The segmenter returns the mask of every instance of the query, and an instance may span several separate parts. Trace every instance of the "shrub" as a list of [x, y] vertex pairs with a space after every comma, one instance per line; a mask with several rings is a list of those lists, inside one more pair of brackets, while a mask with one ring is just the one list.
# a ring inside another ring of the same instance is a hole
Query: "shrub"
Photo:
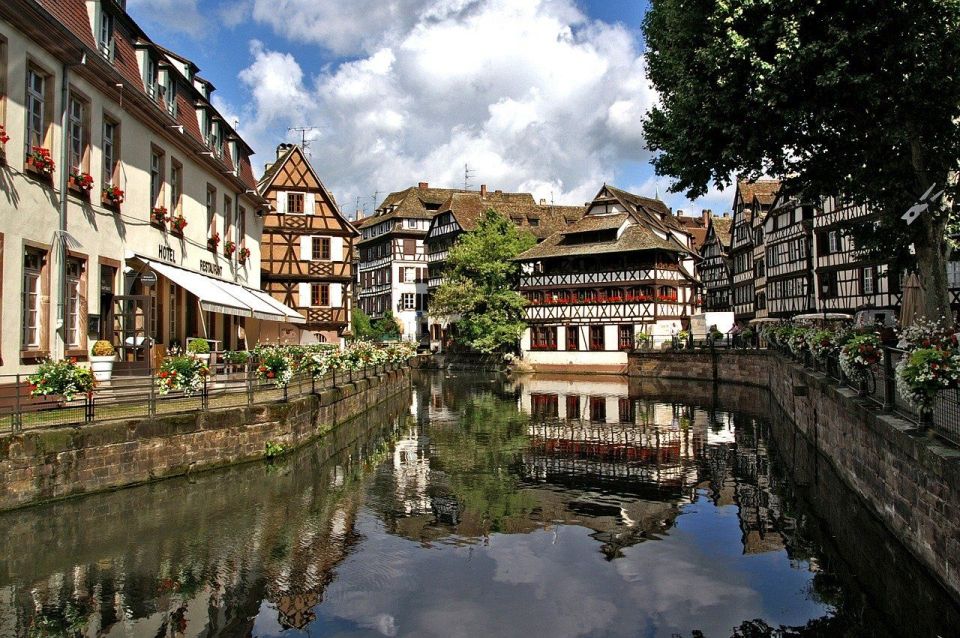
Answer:
[[250, 353], [246, 351], [228, 351], [223, 353], [223, 359], [225, 363], [242, 365], [247, 363], [250, 357]]
[[265, 446], [265, 455], [269, 460], [283, 455], [286, 451], [286, 446], [281, 443], [277, 443], [273, 441], [268, 441]]
[[209, 342], [205, 339], [193, 339], [188, 345], [187, 349], [189, 353], [197, 355], [202, 354], [210, 354], [210, 349]]
[[92, 345], [91, 354], [98, 357], [115, 356], [116, 351], [113, 345], [110, 341], [102, 340], [98, 340]]
[[31, 391], [31, 396], [62, 395], [67, 402], [73, 400], [77, 394], [84, 394], [92, 392], [95, 384], [93, 374], [89, 369], [78, 367], [75, 359], [57, 361], [49, 360], [42, 362], [36, 374], [29, 376], [28, 381], [33, 387]]

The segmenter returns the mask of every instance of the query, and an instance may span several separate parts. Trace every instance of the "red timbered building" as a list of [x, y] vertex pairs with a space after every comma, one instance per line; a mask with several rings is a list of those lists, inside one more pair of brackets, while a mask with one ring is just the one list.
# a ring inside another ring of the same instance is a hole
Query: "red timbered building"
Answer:
[[766, 315], [766, 305], [763, 222], [781, 184], [778, 180], [738, 181], [733, 207], [732, 237], [730, 251], [732, 266], [732, 303], [737, 321], [747, 321]]
[[731, 310], [731, 273], [730, 246], [732, 217], [725, 215], [721, 217], [710, 216], [707, 223], [706, 234], [700, 250], [701, 261], [697, 265], [697, 274], [703, 286], [703, 309], [708, 312]]
[[766, 311], [768, 317], [785, 318], [815, 310], [815, 295], [813, 277], [813, 267], [812, 230], [815, 207], [781, 195], [776, 199], [764, 222], [765, 275]]
[[517, 257], [522, 266], [521, 291], [528, 301], [526, 315], [528, 326], [522, 337], [523, 358], [530, 364], [541, 369], [572, 364], [614, 371], [622, 370], [626, 364], [626, 353], [636, 347], [640, 331], [656, 344], [669, 340], [697, 310], [698, 283], [693, 275], [695, 259], [691, 237], [662, 201], [639, 196], [605, 185], [587, 208], [586, 216]]
[[299, 146], [291, 144], [281, 144], [277, 149], [277, 161], [267, 168], [259, 184], [260, 194], [269, 201], [271, 208], [264, 220], [260, 261], [262, 287], [275, 298], [306, 317], [307, 322], [298, 329], [286, 327], [275, 335], [261, 335], [261, 340], [294, 343], [338, 342], [349, 330], [351, 323], [354, 239], [360, 234], [341, 213], [335, 200], [324, 185]]

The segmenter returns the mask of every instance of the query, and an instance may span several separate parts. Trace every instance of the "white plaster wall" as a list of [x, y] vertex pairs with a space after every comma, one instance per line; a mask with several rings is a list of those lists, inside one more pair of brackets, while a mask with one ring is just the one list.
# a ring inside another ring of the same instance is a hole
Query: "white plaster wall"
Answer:
[[[627, 365], [627, 353], [618, 351], [540, 351], [524, 350], [523, 359], [527, 362], [534, 365], [550, 365], [591, 366]], [[576, 369], [571, 369], [570, 372], [576, 372]]]

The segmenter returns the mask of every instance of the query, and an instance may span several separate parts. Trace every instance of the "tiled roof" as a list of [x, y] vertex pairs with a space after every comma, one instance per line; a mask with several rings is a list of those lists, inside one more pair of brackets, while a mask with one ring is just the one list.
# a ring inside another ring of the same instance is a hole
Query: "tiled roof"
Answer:
[[725, 247], [729, 247], [731, 242], [732, 221], [733, 222], [732, 216], [728, 216], [724, 217], [712, 217], [710, 222], [714, 229], [714, 232], [721, 244]]
[[616, 240], [584, 243], [568, 243], [569, 235], [561, 233], [555, 233], [537, 245], [520, 255], [517, 259], [524, 261], [551, 257], [582, 256], [610, 253], [652, 250], [662, 250], [679, 253], [686, 252], [678, 242], [660, 238], [648, 227], [638, 224], [631, 224]]
[[763, 179], [754, 181], [740, 180], [737, 184], [737, 189], [741, 199], [744, 203], [748, 205], [756, 198], [761, 204], [768, 205], [772, 203], [780, 187], [780, 181], [773, 179]]
[[615, 214], [595, 215], [588, 215], [582, 218], [578, 221], [560, 232], [566, 235], [604, 230], [619, 229], [630, 216], [630, 213], [613, 213]]
[[37, 0], [38, 4], [63, 24], [87, 46], [93, 49], [97, 49], [91, 28], [91, 24], [88, 14], [85, 0]]
[[530, 193], [518, 193], [488, 192], [484, 198], [479, 191], [453, 193], [437, 213], [450, 212], [462, 230], [467, 231], [473, 230], [486, 210], [492, 209], [508, 218], [521, 228], [530, 232], [539, 239], [543, 239], [553, 233], [566, 227], [572, 221], [583, 215], [584, 207], [576, 207], [538, 204]]
[[[459, 192], [470, 192], [456, 189], [410, 187], [404, 190], [390, 193], [377, 208], [377, 213], [356, 223], [356, 228], [362, 228], [396, 218], [432, 219], [452, 194]], [[432, 210], [428, 209], [428, 205], [436, 208]]]

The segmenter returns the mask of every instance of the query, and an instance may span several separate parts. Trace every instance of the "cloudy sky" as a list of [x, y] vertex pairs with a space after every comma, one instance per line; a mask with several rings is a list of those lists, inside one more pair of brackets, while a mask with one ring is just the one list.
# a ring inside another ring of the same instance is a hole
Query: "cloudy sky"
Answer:
[[463, 187], [465, 165], [470, 167], [470, 185], [533, 192], [536, 197], [574, 205], [590, 199], [605, 181], [646, 196], [658, 194], [674, 208], [727, 210], [733, 194], [714, 192], [695, 202], [668, 193], [669, 179], [654, 177], [642, 135], [641, 116], [657, 97], [645, 77], [641, 24], [647, 0], [128, 0], [128, 9], [153, 39], [193, 59], [216, 88], [215, 102], [257, 152], [254, 162], [260, 172], [279, 142], [301, 140], [292, 127], [315, 127], [307, 133], [312, 162], [347, 214], [359, 207], [370, 212], [385, 194], [425, 180], [436, 186]]

